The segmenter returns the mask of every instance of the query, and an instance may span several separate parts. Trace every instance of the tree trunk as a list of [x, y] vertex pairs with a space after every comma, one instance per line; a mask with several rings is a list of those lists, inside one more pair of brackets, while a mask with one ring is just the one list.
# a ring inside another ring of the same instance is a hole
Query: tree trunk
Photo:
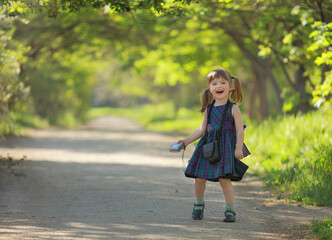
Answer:
[[271, 63], [271, 59], [265, 59], [263, 60], [262, 61], [262, 65], [260, 66], [264, 66], [264, 70], [268, 77], [271, 83], [273, 90], [274, 90], [277, 101], [277, 105], [279, 114], [282, 114], [283, 101], [281, 97], [281, 91], [273, 73], [272, 72]]
[[256, 79], [255, 78], [256, 84], [256, 89], [258, 94], [259, 100], [259, 121], [261, 121], [267, 118], [269, 115], [268, 105], [267, 92], [266, 80], [267, 76], [266, 72], [258, 65], [252, 62], [251, 61], [252, 71], [254, 72]]
[[174, 108], [174, 118], [175, 120], [178, 116], [179, 109], [180, 109], [182, 105], [181, 96], [180, 98], [181, 88], [180, 83], [178, 83], [174, 86], [168, 86], [163, 89], [166, 90], [168, 94], [168, 95], [172, 100]]
[[300, 95], [300, 102], [297, 110], [302, 113], [303, 113], [307, 112], [309, 105], [307, 101], [306, 91], [305, 89], [306, 81], [306, 77], [304, 76], [305, 68], [303, 64], [301, 64], [295, 73], [296, 86], [296, 90]]
[[255, 91], [257, 87], [256, 81], [250, 81], [247, 85], [247, 97], [246, 112], [247, 113], [249, 118], [252, 119], [254, 119], [256, 116], [255, 108], [256, 102], [255, 104], [256, 96], [256, 91]]
[[[231, 38], [232, 38], [244, 55], [249, 61], [250, 59], [251, 64], [256, 66], [256, 70], [252, 70], [257, 78], [258, 74], [260, 77], [258, 78], [260, 82], [259, 85], [264, 84], [260, 87], [264, 89], [265, 93], [261, 91], [259, 92], [263, 95], [259, 97], [260, 101], [266, 99], [266, 82], [262, 83], [268, 79], [269, 79], [274, 90], [276, 95], [277, 100], [277, 104], [278, 110], [281, 115], [283, 102], [281, 98], [281, 92], [278, 85], [269, 63], [269, 60], [260, 59], [257, 55], [257, 53], [253, 53], [251, 49], [245, 44], [243, 36], [239, 35], [236, 31], [223, 25], [219, 23], [220, 25]], [[268, 112], [264, 105], [269, 104], [264, 100], [264, 102], [260, 103], [260, 113], [263, 119], [268, 116]], [[257, 70], [258, 68], [261, 70]]]

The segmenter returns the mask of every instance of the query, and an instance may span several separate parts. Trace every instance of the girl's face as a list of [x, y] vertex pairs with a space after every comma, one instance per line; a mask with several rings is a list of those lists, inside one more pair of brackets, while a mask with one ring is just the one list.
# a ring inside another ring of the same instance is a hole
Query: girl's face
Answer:
[[226, 79], [220, 78], [215, 78], [210, 82], [209, 89], [211, 93], [215, 99], [220, 101], [223, 100], [228, 99], [228, 96], [231, 89], [231, 85], [230, 84]]

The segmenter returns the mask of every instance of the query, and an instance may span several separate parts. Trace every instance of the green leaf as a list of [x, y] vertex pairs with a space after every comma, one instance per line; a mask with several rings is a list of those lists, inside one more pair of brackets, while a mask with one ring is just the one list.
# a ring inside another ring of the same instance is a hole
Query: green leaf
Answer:
[[284, 37], [282, 41], [283, 41], [284, 44], [291, 44], [292, 42], [293, 34], [290, 33], [288, 34]]

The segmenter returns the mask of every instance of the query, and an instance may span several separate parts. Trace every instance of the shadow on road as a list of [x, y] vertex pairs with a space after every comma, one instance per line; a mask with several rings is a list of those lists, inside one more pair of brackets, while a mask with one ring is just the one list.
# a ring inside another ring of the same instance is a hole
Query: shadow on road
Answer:
[[61, 163], [45, 161], [27, 161], [18, 167], [26, 173], [27, 177], [16, 177], [7, 173], [1, 177], [0, 215], [2, 220], [0, 232], [8, 237], [17, 238], [22, 233], [26, 237], [37, 239], [48, 237], [63, 239], [69, 238], [78, 239], [202, 239], [219, 239], [223, 236], [236, 239], [279, 239], [270, 224], [265, 211], [259, 211], [252, 209], [269, 195], [258, 186], [248, 186], [248, 182], [243, 185], [236, 183], [235, 188], [237, 193], [237, 207], [238, 221], [233, 224], [227, 224], [222, 222], [224, 204], [221, 189], [217, 183], [208, 183], [208, 188], [206, 194], [206, 204], [205, 219], [201, 221], [191, 221], [191, 213], [193, 202], [193, 180], [184, 178], [181, 168], [126, 165], [121, 164], [71, 163]]

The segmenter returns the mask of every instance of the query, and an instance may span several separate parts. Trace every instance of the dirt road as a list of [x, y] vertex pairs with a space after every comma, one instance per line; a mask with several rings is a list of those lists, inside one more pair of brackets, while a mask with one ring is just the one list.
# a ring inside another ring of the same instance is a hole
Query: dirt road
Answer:
[[[215, 239], [300, 239], [304, 237], [299, 231], [299, 224], [308, 223], [311, 219], [332, 216], [332, 208], [302, 207], [286, 204], [282, 201], [273, 200], [267, 190], [261, 186], [261, 182], [252, 177], [247, 176], [243, 181], [234, 184], [236, 196], [235, 208], [238, 220], [234, 223], [222, 223], [224, 204], [223, 196], [219, 183], [208, 183], [205, 197], [206, 203], [205, 218], [199, 222], [191, 219], [194, 196], [193, 180], [185, 178], [182, 169], [181, 154], [168, 153], [168, 147], [176, 138], [146, 131], [127, 119], [114, 117], [102, 117], [77, 130], [29, 130], [27, 136], [18, 138], [12, 137], [0, 143], [0, 155], [13, 157], [18, 160], [25, 155], [28, 159], [14, 168], [17, 176], [4, 168], [0, 169], [0, 239]], [[193, 149], [189, 149], [185, 154], [188, 159]]]

